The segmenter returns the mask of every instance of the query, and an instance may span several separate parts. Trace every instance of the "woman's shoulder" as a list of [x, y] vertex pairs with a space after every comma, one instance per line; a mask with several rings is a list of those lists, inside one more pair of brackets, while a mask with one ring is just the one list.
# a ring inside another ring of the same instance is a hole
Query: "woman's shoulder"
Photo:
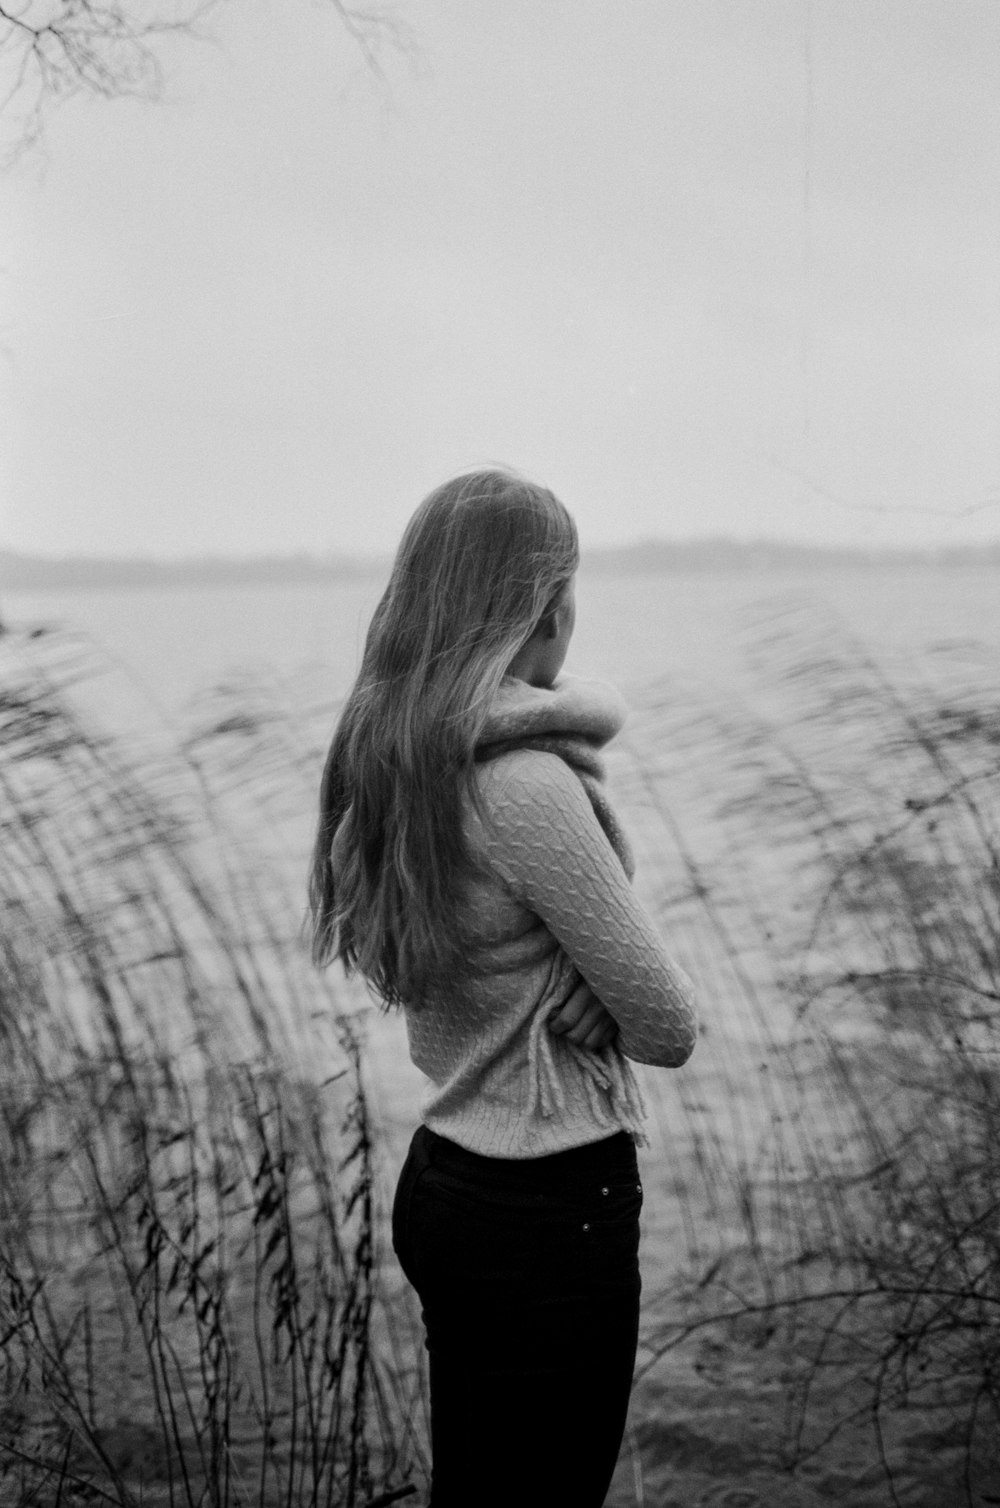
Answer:
[[589, 809], [589, 803], [579, 778], [562, 757], [551, 751], [532, 748], [519, 748], [504, 752], [476, 766], [476, 780], [481, 803], [495, 823], [525, 820], [545, 825], [550, 818], [565, 820], [568, 811], [579, 805]]

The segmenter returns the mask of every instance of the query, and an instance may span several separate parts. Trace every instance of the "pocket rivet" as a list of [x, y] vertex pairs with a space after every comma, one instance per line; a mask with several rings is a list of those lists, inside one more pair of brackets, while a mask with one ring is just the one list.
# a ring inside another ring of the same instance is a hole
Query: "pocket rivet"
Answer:
[[585, 1222], [581, 1228], [585, 1231], [590, 1231], [590, 1224]]
[[606, 1186], [601, 1188], [601, 1193], [604, 1197], [609, 1195], [609, 1188]]
[[636, 1183], [636, 1191], [642, 1194], [642, 1187], [641, 1183]]

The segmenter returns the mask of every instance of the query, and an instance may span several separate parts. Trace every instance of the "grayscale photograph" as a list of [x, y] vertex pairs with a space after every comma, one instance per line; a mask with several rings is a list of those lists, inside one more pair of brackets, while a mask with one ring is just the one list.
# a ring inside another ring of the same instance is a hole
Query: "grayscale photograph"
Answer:
[[981, 1508], [1000, 1503], [1000, 4], [973, 0], [0, 0], [0, 1508]]

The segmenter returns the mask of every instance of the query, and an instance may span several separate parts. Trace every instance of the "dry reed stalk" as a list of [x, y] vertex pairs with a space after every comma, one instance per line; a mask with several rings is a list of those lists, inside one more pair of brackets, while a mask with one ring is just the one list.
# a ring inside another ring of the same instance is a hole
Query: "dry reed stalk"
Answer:
[[[385, 1206], [362, 1040], [329, 989], [304, 968], [295, 907], [302, 808], [308, 805], [326, 728], [310, 731], [256, 686], [204, 705], [177, 761], [130, 758], [80, 720], [56, 669], [36, 652], [8, 670], [0, 711], [4, 932], [0, 953], [5, 1084], [0, 1181], [4, 1387], [13, 1420], [6, 1458], [27, 1488], [44, 1479], [61, 1494], [82, 1474], [121, 1504], [137, 1495], [114, 1450], [115, 1385], [107, 1337], [142, 1361], [146, 1437], [160, 1441], [158, 1487], [170, 1503], [338, 1504], [404, 1493], [400, 1478], [425, 1476], [423, 1373], [384, 1306], [396, 1303], [384, 1247]], [[831, 1430], [826, 1376], [849, 1379], [855, 1410], [879, 1431], [906, 1400], [943, 1404], [965, 1434], [966, 1487], [971, 1503], [1000, 1386], [997, 1014], [1000, 962], [997, 801], [1000, 728], [980, 677], [961, 689], [892, 679], [857, 646], [783, 618], [759, 650], [773, 680], [760, 704], [711, 707], [667, 684], [647, 686], [612, 775], [640, 837], [647, 896], [706, 998], [707, 1032], [692, 1063], [663, 1091], [647, 1076], [655, 1126], [676, 1176], [651, 1192], [675, 1214], [686, 1252], [675, 1283], [646, 1307], [644, 1369], [708, 1326], [750, 1324], [757, 1343], [781, 1333], [803, 1357], [788, 1441], [793, 1463], [826, 1448]], [[307, 1070], [323, 1022], [338, 1039], [324, 1048], [335, 1083]], [[34, 1406], [42, 1399], [54, 1422], [44, 1436]]]
[[[665, 687], [648, 689], [621, 786], [658, 830], [665, 911], [692, 954], [707, 997], [710, 1027], [680, 1094], [688, 1113], [686, 1133], [671, 1114], [672, 1153], [681, 1145], [706, 1186], [685, 1194], [715, 1215], [718, 1249], [689, 1251], [689, 1281], [679, 1319], [654, 1329], [645, 1368], [709, 1324], [752, 1319], [765, 1337], [778, 1319], [811, 1361], [802, 1375], [790, 1441], [793, 1461], [825, 1448], [838, 1429], [867, 1417], [896, 1502], [896, 1467], [883, 1434], [899, 1408], [940, 1406], [963, 1435], [966, 1501], [1000, 1469], [1000, 949], [1000, 718], [982, 664], [964, 687], [951, 670], [946, 686], [913, 676], [892, 678], [862, 647], [823, 624], [784, 619], [772, 624], [761, 657], [770, 670], [769, 717], [730, 704], [722, 716]], [[709, 1128], [693, 1111], [714, 1051], [716, 1075], [745, 1106], [747, 1067], [766, 1060], [765, 1123]], [[830, 1424], [828, 1394], [818, 1415], [812, 1403], [825, 1376], [836, 1374], [853, 1406]]]
[[240, 771], [255, 770], [254, 719], [216, 723], [171, 762], [131, 753], [94, 731], [73, 698], [79, 665], [65, 663], [60, 642], [7, 640], [0, 698], [0, 895], [8, 923], [0, 941], [4, 1088], [0, 1133], [0, 1345], [4, 1399], [0, 1462], [21, 1495], [84, 1491], [119, 1504], [357, 1505], [398, 1485], [401, 1462], [370, 1337], [375, 1290], [373, 1137], [356, 1027], [335, 994], [308, 966], [285, 873], [263, 864], [258, 850], [227, 823], [214, 786], [231, 778], [229, 739], [240, 739]]

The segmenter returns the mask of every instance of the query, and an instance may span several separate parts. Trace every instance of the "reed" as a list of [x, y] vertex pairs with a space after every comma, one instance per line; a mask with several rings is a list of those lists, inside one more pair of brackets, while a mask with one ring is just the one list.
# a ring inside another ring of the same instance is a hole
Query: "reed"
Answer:
[[[907, 1462], [896, 1442], [899, 1421], [922, 1407], [950, 1446], [961, 1445], [964, 1501], [1000, 1469], [1000, 768], [995, 668], [969, 654], [890, 673], [838, 626], [801, 613], [772, 619], [756, 643], [762, 683], [753, 707], [701, 708], [669, 687], [648, 688], [622, 783], [645, 813], [660, 868], [659, 900], [665, 920], [677, 926], [703, 988], [710, 1025], [685, 1087], [665, 1129], [675, 1158], [680, 1144], [703, 1186], [693, 1199], [711, 1222], [713, 1249], [689, 1214], [688, 1280], [672, 1294], [673, 1317], [652, 1326], [646, 1371], [709, 1325], [750, 1325], [759, 1343], [777, 1333], [796, 1353], [787, 1465], [799, 1465], [866, 1420], [895, 1503]], [[748, 1072], [760, 1083], [757, 1120], [708, 1128], [697, 1102], [713, 1073], [745, 1107]]]
[[5, 920], [0, 946], [3, 1093], [0, 1100], [0, 1466], [17, 1502], [107, 1501], [123, 1505], [357, 1505], [404, 1487], [409, 1464], [397, 1438], [397, 1399], [370, 1341], [378, 1278], [373, 1129], [357, 1024], [336, 986], [313, 973], [298, 935], [299, 916], [279, 867], [237, 835], [225, 807], [273, 778], [274, 727], [245, 707], [235, 721], [214, 707], [173, 758], [133, 753], [92, 729], [76, 695], [81, 667], [65, 642], [6, 639], [0, 701], [0, 889]]
[[[299, 932], [315, 785], [334, 710], [292, 689], [239, 679], [198, 702], [168, 749], [105, 737], [81, 709], [81, 660], [67, 639], [0, 639], [0, 892], [6, 921], [0, 939], [0, 1463], [12, 1501], [261, 1507], [391, 1503], [427, 1485], [426, 1384], [416, 1313], [388, 1249], [389, 1135], [372, 1093], [385, 1069], [367, 1000], [340, 978], [312, 971]], [[692, 1062], [677, 1074], [643, 1073], [654, 1141], [644, 1169], [650, 1222], [638, 1391], [708, 1333], [727, 1335], [761, 1359], [780, 1349], [788, 1407], [782, 1465], [794, 1472], [865, 1423], [892, 1502], [906, 1501], [897, 1421], [918, 1405], [961, 1458], [966, 1501], [1000, 1464], [1000, 1087], [997, 1056], [1000, 989], [1000, 735], [993, 669], [981, 659], [887, 670], [833, 625], [783, 614], [762, 625], [754, 647], [760, 679], [751, 706], [666, 681], [632, 689], [635, 716], [611, 766], [613, 786], [637, 845], [644, 896], [700, 988], [706, 1027]], [[642, 1502], [642, 1422], [631, 1434], [636, 1503]], [[657, 1270], [657, 1229], [670, 1233]]]

